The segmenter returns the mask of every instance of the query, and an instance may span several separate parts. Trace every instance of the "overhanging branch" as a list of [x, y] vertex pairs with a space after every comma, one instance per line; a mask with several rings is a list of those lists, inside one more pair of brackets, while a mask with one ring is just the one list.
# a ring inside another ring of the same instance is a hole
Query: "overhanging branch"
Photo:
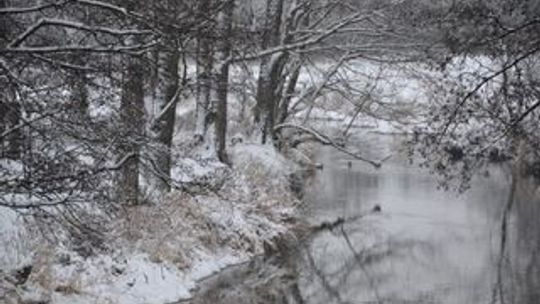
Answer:
[[301, 132], [306, 133], [312, 136], [318, 142], [324, 145], [332, 146], [334, 148], [356, 159], [360, 160], [369, 164], [376, 168], [380, 168], [382, 164], [380, 161], [374, 161], [367, 158], [359, 154], [349, 150], [337, 143], [331, 139], [326, 135], [319, 132], [311, 128], [300, 125], [289, 123], [286, 123], [275, 126], [273, 131], [276, 132], [280, 131], [282, 129], [295, 129]]

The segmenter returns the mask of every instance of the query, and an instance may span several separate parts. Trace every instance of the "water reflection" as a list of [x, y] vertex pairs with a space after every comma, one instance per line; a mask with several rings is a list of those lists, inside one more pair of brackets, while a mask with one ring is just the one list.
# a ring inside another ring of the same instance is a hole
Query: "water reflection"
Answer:
[[511, 273], [511, 276], [505, 276], [506, 280], [504, 283], [505, 290], [507, 294], [507, 299], [514, 300], [518, 303], [531, 304], [540, 303], [540, 208], [540, 191], [538, 187], [538, 181], [533, 178], [528, 178], [520, 181], [517, 188], [517, 196], [514, 203], [515, 209], [513, 224], [514, 231], [513, 232], [514, 240], [512, 240], [513, 250], [509, 250], [509, 259], [505, 259], [504, 267], [505, 273]]
[[[312, 216], [316, 221], [364, 215], [360, 220], [348, 222], [342, 229], [326, 233], [315, 239], [308, 250], [305, 274], [301, 283], [307, 303], [489, 303], [491, 299], [497, 256], [500, 213], [506, 199], [508, 181], [496, 170], [487, 178], [479, 178], [474, 181], [471, 190], [463, 195], [454, 193], [437, 191], [434, 178], [424, 171], [409, 165], [404, 157], [394, 157], [379, 170], [355, 161], [330, 149], [322, 148], [318, 160], [324, 163], [324, 170], [317, 178], [306, 196], [312, 207]], [[399, 138], [379, 136], [365, 151], [379, 156], [386, 155], [399, 144]], [[370, 213], [371, 208], [378, 203], [382, 206], [382, 213]]]

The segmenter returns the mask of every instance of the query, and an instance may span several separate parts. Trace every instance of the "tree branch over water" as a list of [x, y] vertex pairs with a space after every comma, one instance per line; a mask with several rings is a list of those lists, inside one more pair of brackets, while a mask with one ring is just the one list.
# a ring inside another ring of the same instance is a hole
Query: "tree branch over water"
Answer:
[[367, 163], [378, 169], [382, 166], [382, 162], [371, 160], [364, 156], [354, 152], [347, 149], [342, 145], [338, 143], [333, 140], [328, 136], [318, 131], [311, 128], [296, 124], [290, 123], [286, 123], [275, 126], [274, 132], [278, 132], [279, 130], [288, 128], [293, 129], [299, 130], [301, 132], [306, 133], [312, 136], [314, 140], [318, 142], [323, 145], [331, 146], [337, 150], [355, 158], [356, 159]]

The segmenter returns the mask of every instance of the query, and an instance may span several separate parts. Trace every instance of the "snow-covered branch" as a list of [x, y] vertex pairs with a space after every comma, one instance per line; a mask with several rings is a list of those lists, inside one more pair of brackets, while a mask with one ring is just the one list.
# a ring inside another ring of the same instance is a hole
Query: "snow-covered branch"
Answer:
[[275, 126], [274, 133], [282, 129], [295, 129], [301, 132], [306, 133], [312, 136], [315, 140], [323, 145], [331, 146], [336, 149], [346, 154], [364, 162], [368, 163], [376, 168], [380, 168], [382, 164], [380, 161], [374, 161], [367, 158], [359, 154], [354, 152], [347, 149], [342, 145], [334, 141], [328, 136], [318, 131], [308, 127], [296, 124], [290, 123], [285, 123]]
[[157, 41], [154, 41], [144, 44], [128, 46], [120, 46], [116, 45], [106, 46], [94, 45], [86, 46], [76, 45], [54, 46], [26, 46], [13, 48], [9, 48], [0, 51], [0, 53], [17, 53], [40, 54], [54, 53], [77, 52], [84, 52], [107, 53], [123, 52], [127, 53], [134, 52], [138, 52], [155, 46], [159, 43]]
[[[487, 77], [485, 77], [471, 90], [456, 104], [450, 116], [439, 135], [439, 144], [442, 139], [447, 133], [450, 127], [458, 115], [460, 111], [469, 100], [473, 98], [476, 93], [478, 92], [489, 83], [509, 70], [528, 58], [529, 58], [536, 54], [540, 51], [540, 47], [536, 47], [518, 57], [509, 64], [505, 65], [500, 69]], [[519, 121], [523, 120], [530, 112], [523, 117], [519, 119]]]
[[76, 3], [79, 3], [85, 5], [92, 6], [105, 9], [119, 13], [124, 15], [128, 15], [128, 11], [127, 9], [123, 7], [117, 6], [113, 4], [101, 1], [93, 0], [75, 0]]
[[12, 127], [5, 130], [1, 133], [0, 134], [0, 140], [2, 140], [9, 136], [9, 135], [22, 129], [23, 127], [28, 126], [39, 121], [58, 113], [57, 111], [55, 112], [45, 113], [34, 118], [30, 120], [24, 120], [23, 118], [19, 118], [23, 121], [22, 122]]
[[83, 23], [72, 21], [59, 19], [49, 18], [43, 18], [31, 26], [10, 43], [8, 44], [8, 48], [15, 48], [19, 46], [33, 34], [41, 28], [49, 26], [55, 26], [74, 29], [96, 33], [102, 33], [115, 36], [138, 35], [149, 35], [153, 32], [146, 30], [135, 30], [131, 29], [125, 30], [116, 29], [108, 27], [92, 26], [87, 25]]
[[23, 14], [41, 11], [51, 8], [56, 8], [64, 5], [69, 2], [71, 1], [69, 0], [65, 0], [63, 1], [59, 1], [51, 3], [43, 4], [34, 6], [26, 7], [13, 7], [1, 8], [0, 11], [0, 15], [17, 14]]
[[310, 106], [306, 114], [304, 120], [304, 124], [308, 120], [311, 114], [314, 104], [315, 99], [318, 97], [322, 90], [343, 64], [345, 62], [350, 58], [350, 55], [351, 54], [347, 53], [339, 59], [330, 69], [324, 76], [323, 81], [321, 81], [315, 90], [314, 90], [309, 99]]
[[259, 59], [263, 57], [269, 56], [273, 54], [292, 50], [305, 48], [319, 43], [326, 38], [336, 33], [340, 29], [351, 24], [367, 18], [369, 17], [361, 13], [357, 13], [353, 15], [330, 26], [326, 30], [322, 30], [320, 34], [314, 37], [308, 38], [304, 40], [299, 41], [287, 44], [284, 44], [266, 49], [259, 52], [257, 54], [239, 57], [232, 57], [227, 61], [231, 62], [246, 61]]

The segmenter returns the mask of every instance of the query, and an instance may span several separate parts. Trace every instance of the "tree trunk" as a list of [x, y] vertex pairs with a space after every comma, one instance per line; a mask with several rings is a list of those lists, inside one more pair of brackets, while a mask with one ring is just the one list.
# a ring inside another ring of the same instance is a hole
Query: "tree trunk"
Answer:
[[0, 94], [0, 134], [2, 134], [0, 150], [0, 158], [19, 159], [22, 152], [23, 134], [22, 129], [17, 127], [21, 121], [21, 115], [20, 104], [15, 99], [15, 95], [9, 84], [4, 84], [0, 80], [0, 86], [4, 88]]
[[179, 52], [174, 46], [170, 49], [164, 50], [160, 50], [158, 56], [158, 63], [156, 97], [155, 101], [158, 105], [158, 112], [153, 129], [155, 133], [156, 144], [155, 159], [155, 170], [158, 177], [157, 187], [160, 192], [168, 192], [170, 188], [171, 150], [175, 124], [176, 105], [178, 100], [179, 80], [178, 70], [179, 58]]
[[[281, 101], [277, 107], [276, 120], [276, 126], [284, 123], [289, 115], [290, 102], [295, 91], [296, 85], [298, 81], [302, 65], [300, 60], [298, 60], [292, 64], [291, 68], [292, 70], [286, 83], [284, 86], [283, 93], [281, 97]], [[282, 132], [278, 131], [273, 132], [274, 126], [272, 126], [273, 137], [278, 141], [275, 143], [280, 151], [284, 146]]]
[[[280, 79], [287, 56], [287, 52], [280, 52], [264, 58], [261, 61], [257, 86], [256, 100], [256, 104], [254, 112], [254, 119], [255, 125], [262, 131], [262, 143], [266, 143], [268, 135], [272, 135], [272, 130], [275, 123], [275, 110], [278, 98], [277, 91], [280, 84]], [[265, 18], [265, 32], [263, 38], [262, 45], [263, 49], [279, 45], [281, 41], [281, 28], [283, 9], [283, 0], [267, 0], [267, 4]]]
[[[71, 101], [74, 114], [76, 114], [76, 118], [80, 118], [84, 121], [88, 116], [89, 106], [88, 95], [88, 91], [86, 85], [87, 80], [87, 76], [85, 72], [80, 70], [75, 70], [67, 76], [70, 77], [67, 82], [69, 83], [71, 92]], [[80, 65], [84, 65], [84, 57], [80, 57], [76, 59], [75, 58], [74, 63]]]
[[274, 54], [268, 63], [265, 73], [259, 81], [261, 85], [258, 87], [257, 97], [261, 99], [261, 103], [263, 104], [264, 114], [262, 133], [262, 143], [266, 143], [269, 136], [273, 140], [275, 140], [273, 132], [276, 118], [276, 109], [280, 99], [281, 99], [281, 93], [279, 89], [282, 84], [282, 74], [288, 55], [284, 51], [283, 53]]
[[302, 65], [300, 60], [299, 60], [293, 64], [291, 73], [284, 89], [284, 93], [279, 106], [279, 110], [277, 114], [278, 120], [277, 118], [277, 123], [280, 124], [285, 122], [289, 114], [289, 110], [290, 102], [292, 98], [296, 88], [297, 83], [299, 78]]
[[[8, 77], [0, 77], [0, 88], [2, 88], [0, 92], [0, 135], [4, 134], [0, 138], [0, 158], [6, 157], [12, 159], [19, 159], [22, 153], [23, 133], [21, 128], [14, 128], [21, 123], [21, 107], [16, 97], [14, 85], [9, 79]], [[0, 48], [3, 49], [10, 39], [10, 30], [7, 16], [0, 16]], [[7, 0], [0, 0], [0, 8], [6, 8], [8, 5]]]
[[[293, 60], [291, 60], [288, 80], [284, 86], [283, 91], [276, 116], [277, 116], [277, 124], [281, 124], [285, 122], [289, 114], [290, 102], [294, 94], [298, 81], [303, 63], [302, 55], [300, 55]], [[310, 18], [309, 17], [310, 5], [308, 4], [303, 10], [299, 11], [294, 10], [297, 4], [298, 6], [298, 1], [293, 1], [293, 12], [290, 11], [287, 17], [287, 24], [285, 40], [288, 41], [294, 38], [289, 33], [297, 29], [301, 26], [305, 28], [309, 27]]]
[[142, 67], [136, 58], [126, 58], [127, 66], [123, 76], [122, 85], [122, 91], [120, 111], [120, 117], [124, 135], [119, 148], [119, 159], [122, 159], [128, 155], [133, 154], [122, 166], [119, 173], [118, 184], [119, 200], [123, 203], [131, 205], [139, 204], [139, 159], [140, 145], [138, 140], [144, 131], [144, 100], [143, 77]]
[[228, 163], [226, 152], [227, 115], [227, 101], [229, 74], [229, 67], [228, 58], [230, 54], [231, 47], [230, 42], [230, 38], [232, 30], [232, 23], [234, 7], [234, 0], [224, 0], [224, 6], [218, 15], [218, 29], [221, 39], [219, 40], [216, 55], [216, 61], [217, 61], [215, 74], [216, 80], [216, 87], [215, 91], [217, 111], [216, 120], [216, 142], [215, 140], [217, 157], [221, 162]]
[[[196, 125], [195, 134], [199, 137], [199, 141], [203, 141], [205, 137], [210, 124], [212, 120], [212, 114], [213, 112], [211, 100], [212, 80], [213, 56], [213, 49], [212, 40], [210, 36], [211, 31], [213, 30], [211, 26], [208, 26], [199, 31], [197, 45], [197, 75], [196, 98]], [[204, 16], [210, 8], [210, 0], [199, 0], [198, 12], [203, 20]]]

